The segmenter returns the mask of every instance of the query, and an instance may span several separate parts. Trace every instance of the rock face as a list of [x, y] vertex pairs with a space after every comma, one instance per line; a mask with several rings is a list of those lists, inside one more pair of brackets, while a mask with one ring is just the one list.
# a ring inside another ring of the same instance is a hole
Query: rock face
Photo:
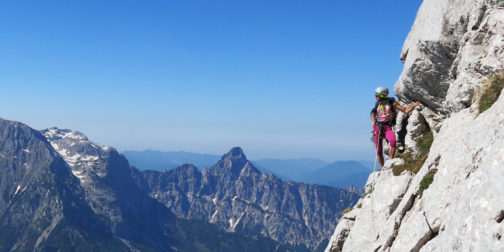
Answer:
[[404, 102], [419, 101], [425, 104], [432, 110], [444, 115], [469, 107], [475, 90], [483, 80], [496, 73], [500, 73], [504, 68], [502, 59], [504, 55], [504, 39], [503, 41], [504, 27], [502, 23], [504, 17], [501, 9], [492, 9], [498, 1], [480, 0], [459, 1], [455, 0], [425, 0], [418, 11], [417, 17], [411, 31], [404, 44], [401, 55], [401, 59], [404, 63], [404, 70], [395, 87], [395, 92]]
[[[429, 157], [417, 175], [406, 172], [399, 176], [393, 176], [389, 168], [395, 160], [389, 161], [383, 171], [377, 172], [371, 175], [366, 188], [369, 193], [357, 203], [353, 211], [343, 216], [335, 231], [327, 251], [436, 251], [504, 251], [504, 223], [502, 223], [504, 208], [504, 199], [498, 195], [504, 190], [504, 118], [504, 95], [491, 108], [477, 117], [469, 110], [463, 110], [444, 121], [441, 129], [430, 151]], [[423, 176], [433, 170], [437, 170], [433, 182], [421, 197], [417, 194]]]
[[[366, 195], [357, 203], [352, 211], [344, 215], [336, 228], [326, 251], [504, 251], [504, 199], [499, 196], [504, 189], [504, 95], [500, 96], [499, 100], [488, 110], [478, 115], [473, 95], [487, 78], [503, 71], [504, 35], [504, 10], [491, 8], [500, 1], [473, 0], [469, 1], [437, 0], [425, 0], [419, 11], [414, 25], [405, 43], [401, 57], [405, 64], [403, 73], [395, 87], [396, 94], [406, 103], [419, 100], [427, 106], [423, 109], [415, 111], [411, 116], [402, 118], [407, 148], [414, 153], [416, 139], [427, 130], [434, 131], [434, 141], [426, 161], [418, 173], [403, 172], [400, 176], [393, 176], [390, 168], [402, 161], [398, 159], [389, 160], [382, 171], [376, 172], [370, 176], [366, 186]], [[426, 174], [436, 172], [433, 181], [420, 197], [419, 187]]]
[[147, 171], [137, 174], [138, 183], [143, 190], [172, 210], [178, 217], [202, 220], [215, 224], [227, 231], [270, 237], [285, 244], [289, 244], [306, 246], [312, 251], [327, 245], [327, 238], [332, 233], [342, 211], [358, 199], [359, 195], [348, 191], [329, 187], [282, 181], [276, 177], [259, 172], [246, 158], [242, 150], [238, 147], [233, 149], [220, 160], [216, 165], [200, 172], [193, 165], [186, 165], [165, 172]]

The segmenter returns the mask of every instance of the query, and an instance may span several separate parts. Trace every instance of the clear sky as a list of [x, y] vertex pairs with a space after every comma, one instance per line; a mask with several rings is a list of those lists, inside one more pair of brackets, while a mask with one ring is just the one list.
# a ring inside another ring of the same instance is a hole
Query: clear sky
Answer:
[[328, 161], [352, 159], [373, 160], [373, 146], [370, 140], [370, 125], [369, 112], [374, 103], [374, 89], [381, 84], [392, 89], [402, 70], [402, 64], [399, 59], [402, 45], [414, 21], [421, 0], [348, 1], [328, 0], [283, 0], [207, 0], [203, 1], [181, 0], [77, 0], [73, 1], [0, 1], [0, 118], [24, 122], [37, 130], [55, 126], [81, 131], [93, 141], [116, 148], [120, 151], [147, 149], [222, 154], [234, 146], [242, 146], [249, 159], [272, 158], [320, 158]]

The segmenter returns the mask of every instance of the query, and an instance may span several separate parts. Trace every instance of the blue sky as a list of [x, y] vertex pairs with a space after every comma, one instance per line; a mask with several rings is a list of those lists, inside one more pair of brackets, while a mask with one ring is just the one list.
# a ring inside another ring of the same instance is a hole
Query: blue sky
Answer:
[[271, 158], [320, 158], [328, 161], [352, 159], [373, 160], [373, 146], [369, 139], [370, 124], [369, 111], [374, 103], [373, 91], [379, 84], [392, 89], [403, 68], [399, 58], [402, 45], [414, 21], [421, 0], [349, 1], [276, 1], [270, 0], [190, 1], [132, 0], [110, 1], [0, 1], [0, 118], [24, 122], [37, 130], [55, 126], [81, 131], [93, 141], [116, 148], [121, 151], [148, 149], [223, 154], [234, 146], [241, 146], [250, 159]]

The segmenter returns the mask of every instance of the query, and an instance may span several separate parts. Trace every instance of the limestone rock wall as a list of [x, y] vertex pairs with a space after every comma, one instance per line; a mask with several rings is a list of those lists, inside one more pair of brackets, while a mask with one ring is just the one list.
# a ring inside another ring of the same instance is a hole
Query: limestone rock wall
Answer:
[[420, 8], [411, 31], [404, 44], [401, 55], [401, 59], [404, 63], [404, 69], [395, 87], [395, 92], [404, 102], [420, 101], [432, 110], [446, 116], [453, 112], [469, 107], [475, 90], [483, 80], [496, 73], [501, 72], [504, 68], [502, 59], [504, 55], [504, 39], [503, 12], [500, 8], [492, 9], [499, 1], [491, 0], [425, 0]]
[[[417, 175], [405, 172], [399, 176], [394, 176], [389, 168], [401, 161], [397, 159], [389, 160], [384, 169], [371, 175], [366, 187], [367, 194], [354, 206], [354, 210], [344, 215], [337, 227], [326, 251], [504, 251], [504, 199], [500, 195], [504, 190], [504, 114], [504, 95], [491, 108], [480, 116], [468, 109], [457, 113], [446, 119], [432, 146], [429, 157]], [[420, 198], [418, 194], [420, 182], [426, 174], [437, 169], [433, 182]]]
[[[504, 8], [492, 8], [502, 1], [476, 0], [424, 0], [411, 31], [405, 42], [401, 56], [404, 63], [404, 70], [395, 86], [395, 92], [404, 104], [419, 100], [426, 106], [415, 111], [408, 117], [402, 116], [398, 121], [398, 131], [402, 130], [407, 151], [415, 152], [415, 140], [428, 130], [434, 131], [434, 141], [427, 160], [416, 175], [405, 171], [399, 176], [392, 175], [391, 168], [402, 161], [398, 159], [388, 160], [383, 170], [371, 174], [366, 186], [366, 194], [354, 207], [352, 211], [344, 215], [338, 225], [326, 251], [504, 251], [504, 199], [499, 196], [504, 190], [504, 95], [490, 109], [478, 115], [474, 95], [486, 79], [504, 70]], [[419, 195], [420, 183], [426, 174], [435, 171], [434, 179], [429, 188]]]

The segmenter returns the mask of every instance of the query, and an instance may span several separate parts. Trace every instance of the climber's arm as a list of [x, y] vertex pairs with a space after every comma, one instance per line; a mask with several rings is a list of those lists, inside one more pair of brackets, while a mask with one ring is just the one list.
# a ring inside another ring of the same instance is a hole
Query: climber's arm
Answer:
[[413, 111], [415, 107], [421, 104], [420, 102], [417, 102], [410, 106], [411, 107], [406, 108], [402, 107], [397, 101], [395, 102], [393, 103], [395, 104], [393, 104], [395, 108], [396, 108], [404, 113], [408, 114]]

